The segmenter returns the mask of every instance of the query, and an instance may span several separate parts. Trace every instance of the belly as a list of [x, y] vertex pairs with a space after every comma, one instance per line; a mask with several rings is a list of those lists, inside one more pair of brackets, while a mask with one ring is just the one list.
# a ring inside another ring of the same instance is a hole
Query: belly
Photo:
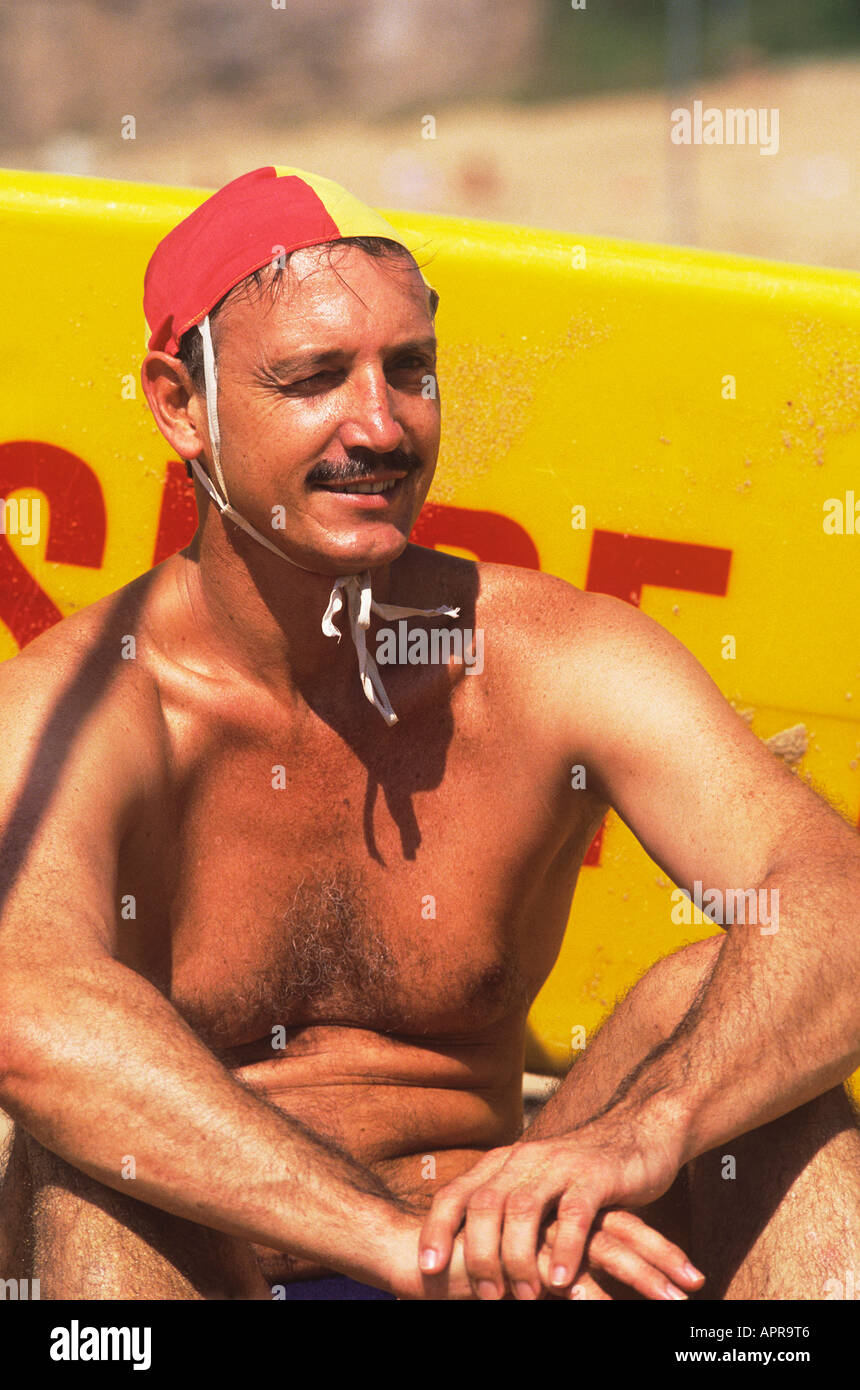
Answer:
[[297, 1028], [285, 1033], [282, 1048], [273, 1051], [270, 1038], [252, 1046], [233, 1049], [224, 1059], [237, 1078], [266, 1097], [268, 1101], [341, 1147], [366, 1166], [396, 1162], [405, 1173], [404, 1162], [432, 1151], [460, 1149], [482, 1150], [510, 1142], [521, 1125], [521, 1092], [525, 1015], [521, 1012], [464, 1039], [399, 1036], [334, 1024]]
[[[473, 1166], [486, 1150], [512, 1143], [522, 1128], [521, 1092], [525, 1017], [521, 1014], [466, 1040], [395, 1037], [333, 1024], [294, 1029], [280, 1054], [258, 1056], [260, 1045], [235, 1049], [228, 1059], [233, 1074], [289, 1116], [300, 1120], [321, 1137], [334, 1142], [381, 1179], [395, 1196], [409, 1203], [417, 1213], [427, 1209], [439, 1188]], [[272, 1284], [326, 1275], [333, 1272], [265, 1247], [255, 1247], [264, 1273]]]

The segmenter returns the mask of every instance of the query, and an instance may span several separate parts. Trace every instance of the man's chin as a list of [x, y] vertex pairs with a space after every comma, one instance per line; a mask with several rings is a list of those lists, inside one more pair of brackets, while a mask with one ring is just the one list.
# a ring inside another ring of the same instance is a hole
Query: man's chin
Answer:
[[359, 495], [344, 495], [320, 489], [312, 490], [312, 501], [305, 511], [306, 519], [313, 524], [319, 543], [318, 561], [326, 558], [325, 572], [340, 575], [376, 569], [392, 563], [402, 555], [425, 499], [432, 478], [413, 475], [397, 481], [391, 492]]
[[335, 542], [331, 541], [316, 551], [307, 550], [294, 552], [300, 563], [307, 568], [334, 578], [379, 569], [396, 561], [403, 553], [408, 543], [408, 535], [393, 527], [385, 527], [387, 534], [370, 537], [354, 535]]

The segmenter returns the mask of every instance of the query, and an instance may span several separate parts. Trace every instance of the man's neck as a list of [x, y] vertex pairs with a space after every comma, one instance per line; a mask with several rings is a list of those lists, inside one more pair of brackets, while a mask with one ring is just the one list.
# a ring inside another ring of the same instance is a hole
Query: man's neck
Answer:
[[[345, 637], [340, 643], [323, 633], [321, 624], [336, 578], [353, 571], [348, 563], [339, 574], [308, 573], [273, 554], [243, 535], [230, 537], [219, 527], [220, 533], [210, 537], [199, 532], [189, 549], [177, 556], [176, 580], [189, 621], [208, 653], [284, 697], [319, 686], [358, 689], [357, 660], [345, 610], [336, 621]], [[391, 585], [391, 565], [372, 570], [374, 600], [388, 601]]]

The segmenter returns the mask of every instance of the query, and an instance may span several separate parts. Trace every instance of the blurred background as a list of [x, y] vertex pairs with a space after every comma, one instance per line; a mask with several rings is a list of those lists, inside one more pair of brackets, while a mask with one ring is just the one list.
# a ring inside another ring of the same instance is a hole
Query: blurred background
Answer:
[[[854, 0], [466, 0], [0, 0], [0, 164], [9, 167], [211, 187], [263, 162], [296, 165], [333, 177], [378, 206], [451, 213], [582, 233], [691, 245], [835, 267], [857, 267], [860, 218], [860, 5]], [[698, 100], [706, 107], [778, 110], [779, 151], [769, 156], [754, 145], [673, 145], [669, 112]]]

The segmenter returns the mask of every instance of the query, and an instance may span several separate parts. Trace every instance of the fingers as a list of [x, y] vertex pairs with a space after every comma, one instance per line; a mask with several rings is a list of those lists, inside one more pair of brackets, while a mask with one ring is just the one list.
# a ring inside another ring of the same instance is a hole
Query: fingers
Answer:
[[541, 1297], [543, 1282], [538, 1264], [538, 1252], [541, 1247], [539, 1236], [545, 1204], [534, 1190], [522, 1186], [508, 1193], [489, 1184], [473, 1193], [468, 1203], [465, 1232], [465, 1248], [467, 1265], [479, 1299], [497, 1299], [503, 1297], [508, 1286], [516, 1299], [533, 1300]]
[[465, 1251], [467, 1268], [479, 1298], [486, 1300], [500, 1299], [504, 1296], [506, 1286], [500, 1258], [500, 1239], [506, 1203], [505, 1193], [486, 1185], [473, 1193], [468, 1202], [465, 1231]]
[[[557, 1200], [556, 1181], [548, 1174], [542, 1182], [534, 1181], [513, 1187], [506, 1180], [506, 1170], [502, 1170], [494, 1180], [472, 1193], [467, 1204], [465, 1235], [466, 1263], [480, 1299], [502, 1298], [508, 1284], [515, 1298], [523, 1300], [537, 1299], [547, 1285], [538, 1265], [538, 1253], [542, 1245], [540, 1233], [545, 1212]], [[554, 1277], [550, 1269], [549, 1287], [561, 1288], [570, 1283], [572, 1276], [565, 1271]], [[583, 1216], [580, 1251], [585, 1242], [593, 1213]], [[573, 1271], [577, 1268], [575, 1243], [571, 1255]]]
[[570, 1285], [580, 1267], [596, 1211], [592, 1203], [587, 1200], [574, 1188], [568, 1188], [561, 1198], [558, 1204], [554, 1238], [552, 1242], [550, 1262], [550, 1287], [557, 1292]]
[[544, 1282], [538, 1260], [538, 1253], [542, 1246], [540, 1234], [545, 1207], [533, 1192], [526, 1188], [519, 1188], [510, 1194], [505, 1205], [505, 1217], [501, 1241], [502, 1265], [515, 1298], [526, 1301], [537, 1299], [543, 1293]]
[[657, 1270], [663, 1272], [678, 1288], [689, 1292], [698, 1291], [704, 1283], [705, 1276], [691, 1264], [684, 1251], [632, 1212], [614, 1209], [604, 1212], [598, 1223], [603, 1233], [620, 1239]]
[[635, 1250], [631, 1245], [601, 1231], [592, 1238], [589, 1249], [589, 1263], [650, 1300], [683, 1300], [689, 1296], [661, 1271]]
[[503, 1165], [510, 1152], [510, 1147], [491, 1151], [471, 1169], [461, 1177], [447, 1184], [437, 1193], [423, 1226], [419, 1239], [419, 1267], [423, 1273], [438, 1273], [446, 1267], [450, 1259], [454, 1241], [463, 1223], [470, 1197], [488, 1181]]
[[[438, 1275], [448, 1267], [454, 1242], [462, 1229], [462, 1253], [468, 1278], [478, 1299], [502, 1299], [510, 1289], [514, 1299], [529, 1300], [545, 1296], [544, 1290], [567, 1298], [579, 1270], [600, 1270], [649, 1299], [682, 1299], [700, 1288], [705, 1277], [690, 1264], [682, 1250], [629, 1211], [606, 1207], [607, 1199], [618, 1202], [621, 1189], [642, 1186], [578, 1161], [576, 1149], [568, 1142], [538, 1141], [493, 1151], [465, 1174], [439, 1191], [425, 1221], [419, 1241], [419, 1266], [424, 1275]], [[544, 1220], [552, 1223], [544, 1234]]]
[[[479, 1298], [502, 1298], [509, 1283], [515, 1298], [526, 1300], [539, 1297], [544, 1286], [536, 1259], [541, 1245], [539, 1235], [544, 1215], [571, 1181], [570, 1163], [565, 1152], [554, 1145], [521, 1147], [515, 1159], [510, 1159], [483, 1185], [472, 1192], [467, 1205], [465, 1236], [466, 1263]], [[592, 1210], [583, 1230], [580, 1252], [594, 1214]], [[559, 1285], [571, 1282], [572, 1275], [558, 1280]]]
[[[544, 1211], [552, 1196], [552, 1192], [542, 1195], [538, 1186], [522, 1186], [511, 1190], [497, 1177], [471, 1189], [459, 1180], [438, 1193], [421, 1234], [419, 1262], [424, 1273], [436, 1273], [444, 1267], [452, 1243], [464, 1221], [463, 1242], [467, 1269], [477, 1296], [485, 1300], [502, 1299], [509, 1285], [515, 1298], [526, 1300], [539, 1298], [545, 1284], [538, 1266], [538, 1252], [541, 1247], [540, 1230]], [[433, 1251], [437, 1262], [430, 1268], [427, 1251]]]
[[[586, 1245], [586, 1265], [595, 1273], [607, 1274], [620, 1283], [652, 1300], [684, 1299], [701, 1288], [705, 1277], [691, 1265], [683, 1251], [633, 1213], [617, 1209], [601, 1211], [593, 1226]], [[545, 1233], [545, 1245], [540, 1257], [540, 1267], [545, 1285], [549, 1284], [548, 1269], [558, 1263], [553, 1252], [560, 1224], [555, 1220]], [[576, 1282], [566, 1296], [572, 1298], [591, 1296], [582, 1291], [583, 1282], [589, 1285], [589, 1277], [580, 1270]]]
[[496, 1151], [491, 1163], [481, 1163], [437, 1194], [419, 1241], [419, 1264], [424, 1273], [436, 1273], [446, 1265], [454, 1238], [465, 1219], [464, 1244], [467, 1271], [479, 1299], [503, 1299], [509, 1284], [516, 1299], [538, 1298], [545, 1286], [538, 1268], [539, 1233], [545, 1210], [558, 1201], [558, 1228], [549, 1286], [559, 1290], [570, 1284], [581, 1258], [590, 1227], [600, 1203], [600, 1188], [593, 1202], [577, 1199], [572, 1183], [571, 1161], [563, 1146], [556, 1144], [520, 1146], [515, 1160], [499, 1161], [503, 1151]]
[[464, 1184], [455, 1182], [443, 1187], [436, 1196], [421, 1231], [419, 1239], [419, 1269], [425, 1273], [436, 1274], [445, 1269], [449, 1262], [454, 1241], [462, 1223], [465, 1214], [468, 1191]]

